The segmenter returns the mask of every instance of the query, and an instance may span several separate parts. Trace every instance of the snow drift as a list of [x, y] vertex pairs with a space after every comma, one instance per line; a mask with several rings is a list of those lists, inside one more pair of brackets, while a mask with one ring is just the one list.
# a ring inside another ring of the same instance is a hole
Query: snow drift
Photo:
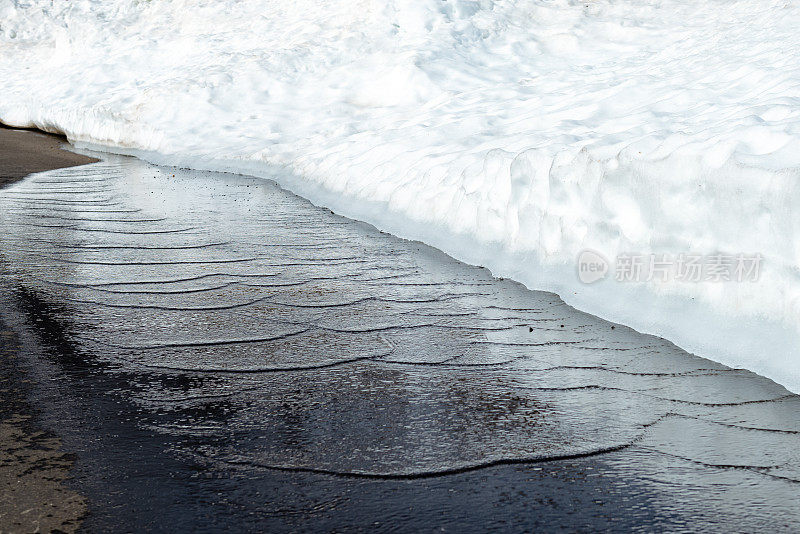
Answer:
[[[487, 265], [496, 275], [513, 277], [533, 288], [553, 290], [577, 307], [667, 338], [692, 351], [729, 365], [747, 367], [800, 392], [800, 19], [797, 1], [485, 0], [255, 0], [243, 1], [131, 0], [67, 2], [0, 0], [0, 122], [65, 133], [75, 143], [138, 155], [157, 162], [270, 176], [313, 200], [407, 238], [422, 239], [466, 261]], [[612, 275], [594, 284], [581, 284], [576, 273], [576, 256], [588, 248], [611, 260], [619, 254], [761, 254], [759, 280], [741, 283], [658, 279], [619, 283]]]

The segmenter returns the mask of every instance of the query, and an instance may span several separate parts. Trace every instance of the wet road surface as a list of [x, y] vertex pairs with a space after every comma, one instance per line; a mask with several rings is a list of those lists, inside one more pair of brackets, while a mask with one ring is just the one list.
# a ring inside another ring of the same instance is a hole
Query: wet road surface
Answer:
[[480, 531], [486, 529], [656, 529], [706, 531], [797, 530], [800, 520], [800, 399], [765, 378], [690, 355], [668, 342], [573, 310], [552, 293], [532, 292], [511, 281], [494, 279], [487, 270], [464, 265], [423, 244], [401, 240], [314, 206], [263, 179], [154, 167], [135, 159], [111, 157], [99, 163], [33, 175], [0, 191], [0, 306], [3, 322], [19, 337], [21, 367], [31, 380], [30, 401], [41, 408], [40, 424], [62, 438], [64, 448], [77, 454], [72, 485], [90, 501], [85, 530], [272, 530], [353, 529]]

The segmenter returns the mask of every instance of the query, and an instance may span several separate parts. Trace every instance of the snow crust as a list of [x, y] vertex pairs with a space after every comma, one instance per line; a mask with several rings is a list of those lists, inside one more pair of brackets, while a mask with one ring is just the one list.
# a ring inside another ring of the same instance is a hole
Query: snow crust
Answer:
[[[0, 122], [63, 133], [79, 145], [136, 155], [158, 163], [269, 176], [309, 199], [403, 237], [424, 240], [462, 260], [483, 265], [534, 288], [554, 291], [576, 307], [669, 339], [686, 349], [728, 365], [752, 369], [800, 393], [800, 5], [797, 1], [569, 0], [244, 0], [83, 0], [71, 2], [0, 0]], [[763, 261], [757, 283], [618, 282], [611, 277], [590, 286], [578, 281], [575, 258], [586, 248], [613, 259], [619, 253], [761, 253]]]

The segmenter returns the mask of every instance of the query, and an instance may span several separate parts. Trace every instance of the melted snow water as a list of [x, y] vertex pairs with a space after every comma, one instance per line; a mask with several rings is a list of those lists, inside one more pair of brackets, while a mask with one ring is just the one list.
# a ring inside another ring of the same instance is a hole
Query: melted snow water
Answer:
[[18, 358], [30, 378], [30, 397], [42, 409], [41, 424], [63, 437], [65, 449], [77, 452], [74, 485], [92, 501], [87, 530], [195, 530], [379, 528], [477, 530], [488, 528], [591, 528], [791, 530], [800, 518], [800, 398], [765, 378], [688, 354], [668, 342], [573, 310], [553, 294], [529, 291], [513, 281], [494, 279], [487, 270], [462, 264], [423, 244], [401, 240], [316, 207], [262, 179], [155, 167], [134, 159], [110, 157], [97, 164], [36, 174], [0, 192], [0, 301], [4, 321], [15, 330], [23, 347]]

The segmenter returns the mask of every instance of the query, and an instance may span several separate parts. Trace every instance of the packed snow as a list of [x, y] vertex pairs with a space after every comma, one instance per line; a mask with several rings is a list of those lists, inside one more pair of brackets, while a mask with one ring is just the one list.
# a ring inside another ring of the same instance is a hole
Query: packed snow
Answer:
[[[424, 240], [463, 260], [489, 267], [495, 275], [514, 278], [533, 288], [555, 291], [576, 307], [669, 339], [689, 350], [731, 366], [749, 368], [800, 392], [800, 3], [796, 0], [647, 0], [331, 0], [324, 2], [305, 0], [86, 0], [70, 2], [0, 0], [0, 122], [64, 133], [78, 145], [137, 155], [158, 163], [243, 172], [273, 178], [303, 196], [403, 237]], [[761, 257], [757, 280], [724, 282], [643, 276], [639, 281], [617, 281], [614, 262], [622, 253], [637, 256], [690, 254]], [[608, 276], [588, 285], [579, 280], [577, 258], [586, 249], [610, 262]]]

